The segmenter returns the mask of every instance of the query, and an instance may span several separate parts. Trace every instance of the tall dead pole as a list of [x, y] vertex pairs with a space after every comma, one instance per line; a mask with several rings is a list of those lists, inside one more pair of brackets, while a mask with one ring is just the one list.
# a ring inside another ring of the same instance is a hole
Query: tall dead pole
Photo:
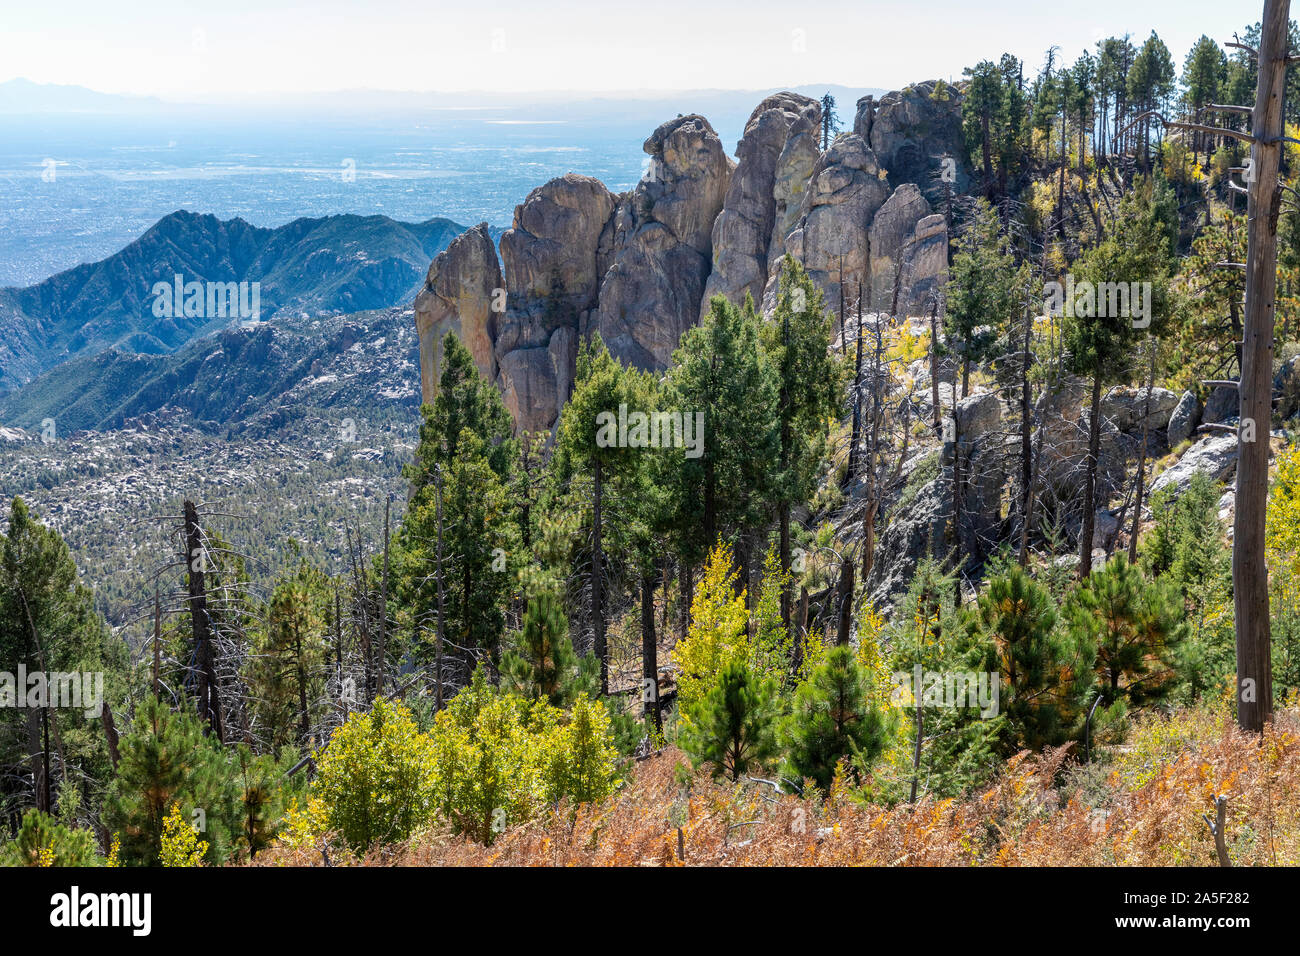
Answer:
[[1260, 36], [1257, 93], [1252, 117], [1251, 160], [1247, 168], [1248, 246], [1246, 269], [1246, 308], [1239, 393], [1238, 461], [1233, 556], [1239, 726], [1244, 730], [1259, 733], [1273, 717], [1268, 575], [1265, 559], [1265, 542], [1276, 284], [1277, 226], [1281, 197], [1279, 171], [1284, 133], [1283, 106], [1289, 35], [1289, 0], [1266, 0]]
[[435, 664], [436, 710], [441, 711], [443, 704], [442, 655], [444, 640], [444, 600], [442, 474], [440, 464], [435, 463], [434, 469], [436, 496], [437, 543], [436, 558], [437, 566], [436, 570], [437, 608], [438, 613], [435, 652]]
[[1276, 301], [1277, 226], [1281, 203], [1280, 161], [1285, 138], [1283, 108], [1289, 39], [1289, 0], [1265, 0], [1258, 50], [1238, 42], [1224, 44], [1255, 56], [1258, 64], [1256, 99], [1253, 109], [1238, 105], [1209, 104], [1206, 112], [1251, 114], [1250, 133], [1198, 123], [1171, 122], [1152, 109], [1137, 116], [1133, 124], [1155, 115], [1168, 127], [1228, 137], [1249, 144], [1251, 158], [1242, 170], [1245, 187], [1229, 182], [1231, 191], [1247, 193], [1246, 304], [1240, 364], [1237, 478], [1232, 561], [1236, 639], [1238, 725], [1244, 730], [1260, 734], [1273, 715], [1268, 575], [1265, 557], [1269, 446], [1272, 407], [1273, 342]]
[[387, 644], [388, 598], [390, 567], [390, 518], [391, 496], [385, 502], [383, 573], [381, 584], [381, 591], [379, 615], [378, 657], [377, 665], [378, 683], [378, 690], [382, 695], [385, 681]]
[[186, 548], [189, 605], [196, 660], [198, 688], [198, 707], [200, 715], [206, 719], [219, 740], [224, 741], [219, 691], [215, 670], [215, 663], [205, 582], [206, 554], [196, 505], [187, 499], [184, 503], [184, 529]]

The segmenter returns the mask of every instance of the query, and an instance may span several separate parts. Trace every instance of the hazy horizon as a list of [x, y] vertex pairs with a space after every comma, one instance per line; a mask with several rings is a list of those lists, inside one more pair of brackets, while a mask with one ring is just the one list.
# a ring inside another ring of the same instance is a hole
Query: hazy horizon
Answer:
[[[365, 91], [429, 94], [499, 93], [618, 94], [741, 91], [814, 85], [895, 89], [926, 78], [959, 78], [964, 67], [1009, 51], [1036, 69], [1050, 45], [1070, 60], [1107, 35], [1131, 34], [1139, 42], [1155, 29], [1179, 63], [1201, 33], [1225, 41], [1258, 15], [1207, 0], [1161, 0], [1138, 9], [1123, 0], [1098, 0], [1083, 10], [1006, 0], [974, 5], [956, 0], [931, 0], [927, 3], [835, 1], [819, 7], [817, 16], [771, 0], [756, 0], [744, 11], [711, 9], [689, 0], [662, 0], [649, 7], [616, 9], [595, 0], [571, 0], [560, 10], [507, 2], [455, 6], [399, 0], [375, 0], [360, 14], [341, 0], [324, 0], [309, 7], [285, 0], [231, 0], [215, 12], [190, 1], [144, 0], [126, 14], [83, 0], [54, 5], [29, 4], [7, 11], [7, 30], [0, 37], [1, 81], [23, 78], [119, 95], [152, 96], [171, 102]], [[690, 21], [690, 32], [673, 28]]]

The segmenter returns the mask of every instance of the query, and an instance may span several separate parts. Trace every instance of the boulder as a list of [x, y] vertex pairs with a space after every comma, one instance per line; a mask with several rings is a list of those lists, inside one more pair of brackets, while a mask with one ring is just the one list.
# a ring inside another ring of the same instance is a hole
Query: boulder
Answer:
[[894, 191], [873, 217], [869, 230], [870, 248], [871, 299], [870, 307], [906, 315], [914, 314], [926, 305], [930, 296], [947, 278], [947, 223], [942, 215], [932, 214], [930, 205], [915, 184], [905, 183]]
[[502, 237], [500, 245], [507, 306], [498, 323], [495, 347], [499, 384], [520, 433], [551, 430], [571, 389], [578, 337], [596, 303], [601, 275], [598, 246], [614, 211], [616, 199], [597, 179], [569, 173], [533, 190], [516, 210], [512, 226]]
[[1147, 387], [1135, 388], [1118, 386], [1109, 390], [1102, 398], [1101, 412], [1104, 417], [1112, 421], [1121, 432], [1141, 431], [1144, 421], [1148, 430], [1162, 429], [1168, 425], [1171, 415], [1180, 400], [1173, 391], [1159, 387], [1151, 388], [1149, 398]]
[[1151, 490], [1153, 494], [1167, 488], [1173, 488], [1175, 494], [1180, 495], [1186, 490], [1195, 474], [1204, 473], [1216, 481], [1223, 481], [1234, 473], [1237, 461], [1237, 436], [1224, 434], [1211, 434], [1200, 439], [1174, 464], [1161, 473], [1152, 484]]
[[1273, 386], [1278, 395], [1277, 412], [1283, 421], [1300, 413], [1300, 354], [1284, 362], [1275, 376]]
[[[867, 141], [888, 173], [890, 183], [895, 186], [910, 182], [919, 185], [932, 203], [944, 197], [949, 184], [957, 194], [969, 191], [973, 182], [962, 126], [962, 93], [942, 80], [921, 82], [885, 95], [878, 101], [869, 96], [858, 100], [853, 131]], [[945, 159], [951, 159], [951, 183], [944, 182]]]
[[895, 602], [906, 593], [919, 562], [926, 557], [942, 559], [950, 548], [946, 535], [952, 512], [950, 496], [951, 477], [942, 475], [924, 484], [904, 507], [893, 511], [877, 543], [877, 551], [866, 585], [866, 591], [873, 607], [892, 610]]
[[780, 260], [786, 253], [786, 238], [797, 228], [809, 182], [820, 155], [819, 142], [821, 112], [819, 105], [815, 114], [802, 114], [792, 123], [774, 171], [773, 195], [774, 201], [774, 224], [768, 247], [768, 273], [769, 287]]
[[[784, 248], [799, 261], [826, 293], [826, 307], [834, 313], [855, 299], [858, 285], [869, 281], [866, 256], [869, 223], [891, 193], [883, 171], [863, 139], [855, 134], [841, 134], [817, 162], [803, 200], [799, 222], [785, 240]], [[775, 302], [775, 276], [770, 276], [764, 306]]]
[[1200, 402], [1194, 393], [1186, 390], [1182, 395], [1170, 416], [1167, 426], [1167, 435], [1169, 447], [1174, 448], [1193, 434], [1200, 423]]
[[612, 224], [600, 241], [607, 247], [610, 264], [601, 281], [598, 305], [592, 321], [613, 355], [624, 362], [655, 370], [666, 368], [682, 333], [696, 323], [712, 259], [711, 241], [713, 225], [723, 206], [733, 165], [711, 125], [701, 116], [691, 114], [661, 125], [642, 146], [651, 158], [648, 174], [618, 205]]
[[512, 306], [523, 308], [526, 304], [561, 295], [579, 310], [591, 308], [599, 288], [600, 275], [597, 269], [597, 246], [602, 232], [613, 213], [616, 197], [599, 181], [593, 178], [570, 173], [533, 190], [515, 212], [512, 227], [502, 235], [500, 246], [504, 277]]
[[1202, 418], [1203, 423], [1227, 423], [1238, 419], [1240, 407], [1237, 388], [1230, 386], [1216, 386], [1211, 392], [1205, 403]]

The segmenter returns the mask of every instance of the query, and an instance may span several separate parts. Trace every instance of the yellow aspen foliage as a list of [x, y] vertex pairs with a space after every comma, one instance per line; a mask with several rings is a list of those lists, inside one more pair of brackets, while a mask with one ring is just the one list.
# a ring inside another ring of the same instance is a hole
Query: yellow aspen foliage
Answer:
[[678, 696], [680, 712], [684, 715], [706, 695], [713, 679], [730, 663], [748, 660], [752, 651], [747, 629], [748, 616], [744, 591], [736, 592], [737, 573], [734, 568], [734, 557], [730, 546], [720, 542], [710, 553], [691, 605], [691, 620], [686, 637], [673, 649], [673, 658], [679, 669]]
[[195, 867], [203, 865], [203, 859], [208, 850], [208, 843], [199, 839], [198, 833], [190, 821], [183, 817], [179, 803], [173, 803], [164, 823], [161, 844], [161, 865], [165, 867]]
[[1275, 576], [1300, 577], [1300, 447], [1287, 450], [1278, 455], [1273, 487], [1270, 493], [1267, 506], [1266, 546], [1269, 570]]

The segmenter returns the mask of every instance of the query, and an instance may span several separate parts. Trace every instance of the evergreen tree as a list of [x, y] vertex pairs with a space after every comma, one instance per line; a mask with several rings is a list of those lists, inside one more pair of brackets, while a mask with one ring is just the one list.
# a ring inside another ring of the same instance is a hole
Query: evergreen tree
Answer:
[[123, 863], [155, 866], [159, 864], [165, 820], [174, 805], [179, 804], [184, 818], [194, 820], [196, 809], [205, 825], [203, 835], [209, 846], [206, 861], [216, 864], [225, 860], [233, 847], [229, 821], [221, 811], [231, 805], [226, 763], [214, 738], [205, 735], [199, 717], [186, 711], [175, 713], [151, 696], [139, 703], [131, 732], [122, 738], [120, 745], [121, 759], [105, 800], [105, 823], [120, 837]]
[[780, 440], [777, 381], [758, 343], [758, 320], [750, 300], [739, 309], [720, 296], [714, 298], [702, 323], [684, 333], [667, 378], [669, 402], [686, 414], [704, 413], [703, 447], [698, 457], [682, 457], [672, 489], [674, 520], [692, 533], [684, 543], [687, 563], [696, 564], [721, 536], [758, 525], [765, 517], [771, 497], [773, 463], [779, 456]]
[[568, 702], [576, 691], [577, 661], [568, 633], [568, 622], [560, 600], [552, 588], [535, 583], [528, 597], [522, 626], [514, 648], [503, 655], [501, 671], [506, 685], [527, 698], [545, 700], [553, 706], [561, 706]]
[[1095, 670], [1097, 689], [1109, 708], [1118, 705], [1142, 706], [1160, 703], [1167, 698], [1176, 684], [1175, 655], [1186, 634], [1183, 607], [1171, 582], [1145, 580], [1140, 571], [1121, 554], [1111, 559], [1104, 568], [1083, 581], [1067, 598], [1063, 615], [1076, 640], [1091, 642], [1096, 647]]
[[696, 763], [707, 763], [713, 766], [715, 775], [725, 773], [734, 781], [769, 759], [775, 751], [775, 729], [776, 707], [774, 688], [769, 680], [754, 672], [746, 661], [732, 661], [725, 666], [703, 698], [694, 705], [690, 723], [683, 734], [683, 745], [693, 756]]
[[822, 661], [796, 692], [791, 713], [784, 724], [784, 742], [787, 760], [787, 775], [797, 780], [810, 779], [823, 791], [828, 790], [841, 759], [865, 769], [885, 747], [889, 734], [889, 720], [880, 702], [873, 699], [871, 674], [859, 663], [851, 645], [830, 647]]
[[[776, 311], [760, 328], [760, 342], [767, 366], [775, 373], [778, 396], [776, 411], [779, 419], [777, 464], [773, 495], [779, 523], [779, 554], [782, 572], [789, 574], [791, 558], [790, 508], [812, 497], [821, 470], [830, 423], [838, 415], [842, 401], [845, 368], [830, 349], [831, 322], [825, 308], [823, 292], [789, 254], [783, 261]], [[781, 597], [782, 619], [788, 621], [791, 613], [788, 590]]]
[[1002, 692], [1002, 709], [1012, 736], [1009, 749], [1056, 747], [1071, 739], [1080, 729], [1090, 687], [1094, 648], [1070, 632], [1057, 626], [1056, 598], [1018, 565], [1013, 565], [991, 578], [986, 589], [978, 598], [973, 618], [982, 635], [993, 644], [995, 667], [1005, 685]]
[[330, 643], [329, 620], [332, 610], [326, 576], [302, 559], [293, 574], [280, 579], [272, 593], [266, 626], [255, 642], [247, 679], [259, 736], [264, 744], [277, 752], [284, 747], [300, 747], [306, 744], [312, 728], [312, 709], [324, 692], [324, 667], [328, 658]]
[[[55, 673], [102, 674], [106, 707], [124, 694], [128, 672], [127, 649], [123, 641], [113, 638], [95, 607], [93, 593], [78, 580], [78, 570], [59, 532], [43, 525], [20, 497], [11, 502], [7, 533], [0, 535], [0, 662], [0, 670]], [[0, 765], [9, 779], [30, 779], [33, 788], [23, 793], [20, 803], [50, 812], [54, 811], [55, 775], [70, 782], [81, 801], [100, 791], [111, 771], [102, 714], [94, 711], [95, 701], [86, 700], [81, 708], [42, 707], [0, 706]], [[29, 751], [25, 743], [46, 733], [61, 744], [54, 755]], [[18, 686], [14, 692], [26, 696], [27, 688]]]
[[986, 200], [980, 200], [966, 229], [958, 240], [947, 291], [947, 305], [944, 321], [946, 336], [960, 350], [962, 365], [962, 395], [969, 395], [970, 366], [986, 360], [994, 349], [998, 337], [1019, 315], [1022, 307], [1025, 278], [1017, 269], [1010, 243], [1003, 233], [997, 212]]
[[826, 152], [840, 128], [839, 118], [835, 110], [836, 101], [829, 91], [821, 99], [821, 116], [822, 150]]
[[[1091, 379], [1089, 447], [1084, 487], [1082, 525], [1079, 539], [1080, 577], [1090, 574], [1092, 562], [1092, 538], [1098, 498], [1102, 387], [1108, 382], [1123, 377], [1130, 371], [1135, 333], [1147, 335], [1163, 331], [1168, 315], [1168, 278], [1171, 270], [1173, 233], [1166, 217], [1167, 190], [1141, 183], [1121, 201], [1119, 213], [1105, 240], [1086, 252], [1079, 265], [1080, 279], [1072, 302], [1065, 303], [1064, 340], [1069, 370]], [[1124, 314], [1121, 298], [1103, 296], [1103, 287], [1121, 288], [1130, 298], [1128, 314]], [[1143, 300], [1149, 287], [1149, 313], [1140, 317], [1135, 298]]]

